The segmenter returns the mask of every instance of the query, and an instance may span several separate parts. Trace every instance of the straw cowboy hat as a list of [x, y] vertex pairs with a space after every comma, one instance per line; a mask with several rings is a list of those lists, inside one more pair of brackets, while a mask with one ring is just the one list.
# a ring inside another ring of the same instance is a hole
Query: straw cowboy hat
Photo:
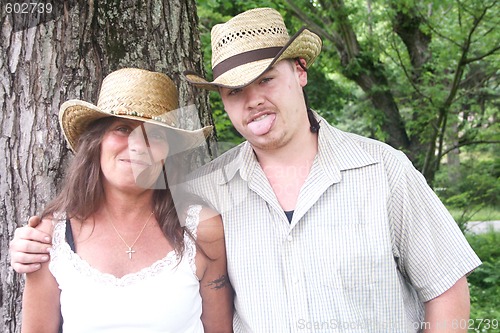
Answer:
[[107, 117], [115, 117], [136, 120], [161, 126], [170, 130], [177, 138], [174, 149], [178, 152], [184, 151], [201, 145], [212, 130], [212, 126], [208, 126], [194, 130], [187, 130], [179, 127], [178, 93], [175, 84], [166, 74], [133, 68], [124, 68], [111, 73], [103, 81], [98, 100], [97, 105], [79, 100], [70, 100], [63, 103], [60, 108], [59, 117], [60, 125], [71, 149], [76, 152], [80, 135], [85, 132], [92, 121]]
[[213, 82], [208, 81], [196, 73], [189, 71], [184, 72], [185, 78], [194, 85], [204, 89], [215, 90], [219, 87], [236, 88], [245, 86], [252, 82], [277, 62], [284, 59], [304, 58], [308, 67], [312, 64], [321, 51], [322, 41], [318, 35], [303, 27], [291, 39], [288, 33], [281, 14], [276, 10], [269, 8], [258, 8], [241, 13], [223, 24], [214, 25], [211, 32]]

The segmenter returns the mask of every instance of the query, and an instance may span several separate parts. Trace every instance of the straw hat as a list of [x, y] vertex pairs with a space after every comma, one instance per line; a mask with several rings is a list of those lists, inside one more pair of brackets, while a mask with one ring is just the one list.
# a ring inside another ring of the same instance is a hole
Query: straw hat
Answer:
[[293, 37], [289, 36], [281, 14], [276, 10], [269, 8], [259, 8], [246, 11], [234, 17], [225, 23], [216, 25], [212, 29], [211, 34], [212, 56], [212, 67], [214, 80], [210, 82], [194, 72], [187, 71], [183, 73], [187, 80], [194, 85], [205, 89], [216, 90], [218, 86], [232, 88], [243, 87], [252, 82], [277, 62], [284, 59], [304, 58], [308, 67], [312, 64], [321, 51], [322, 43], [318, 35], [303, 27]]
[[173, 148], [178, 152], [184, 151], [201, 145], [212, 130], [212, 125], [195, 130], [187, 130], [179, 127], [178, 93], [175, 84], [166, 74], [133, 68], [124, 68], [111, 73], [103, 81], [98, 100], [97, 105], [79, 100], [70, 100], [63, 103], [60, 108], [59, 121], [65, 137], [71, 149], [75, 152], [81, 134], [85, 132], [90, 123], [95, 120], [111, 116], [141, 121], [164, 127], [170, 130], [179, 138]]

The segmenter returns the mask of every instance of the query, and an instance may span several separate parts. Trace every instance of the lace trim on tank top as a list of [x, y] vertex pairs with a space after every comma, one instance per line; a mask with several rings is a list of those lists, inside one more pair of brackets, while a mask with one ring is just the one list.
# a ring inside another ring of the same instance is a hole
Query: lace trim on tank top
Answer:
[[199, 222], [199, 215], [203, 207], [199, 205], [191, 205], [188, 209], [185, 223], [185, 228], [189, 230], [194, 239], [194, 240], [186, 233], [184, 233], [185, 255], [192, 270], [196, 277], [196, 267], [195, 263], [196, 251], [196, 245], [194, 241], [197, 239], [197, 230]]
[[[168, 252], [165, 257], [142, 269], [137, 272], [127, 274], [119, 278], [109, 273], [104, 273], [91, 266], [70, 248], [69, 244], [65, 241], [66, 221], [66, 213], [59, 213], [54, 215], [53, 249], [51, 253], [51, 261], [57, 262], [60, 257], [66, 258], [72, 264], [74, 269], [84, 276], [90, 278], [94, 281], [104, 285], [121, 286], [128, 286], [159, 274], [168, 268], [174, 269], [181, 259], [174, 250]], [[187, 260], [190, 267], [194, 275], [197, 279], [195, 258], [196, 254], [196, 244], [185, 232], [184, 236], [185, 248], [183, 259]], [[197, 228], [199, 221], [199, 214], [202, 208], [200, 205], [193, 205], [188, 208], [185, 227], [190, 231], [196, 240]], [[51, 266], [51, 270], [56, 274], [60, 266], [56, 264]]]

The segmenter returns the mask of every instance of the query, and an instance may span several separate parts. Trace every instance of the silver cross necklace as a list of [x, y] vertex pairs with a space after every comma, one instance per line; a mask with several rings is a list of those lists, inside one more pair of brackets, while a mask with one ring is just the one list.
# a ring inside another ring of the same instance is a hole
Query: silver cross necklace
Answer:
[[118, 236], [126, 246], [127, 247], [127, 251], [125, 251], [128, 255], [130, 260], [132, 259], [132, 255], [136, 252], [133, 248], [136, 243], [142, 234], [146, 227], [154, 212], [151, 212], [151, 213], [145, 223], [139, 234], [133, 243], [129, 246], [127, 242], [125, 241], [116, 228], [110, 218], [110, 220], [109, 220], [113, 228], [117, 234]]

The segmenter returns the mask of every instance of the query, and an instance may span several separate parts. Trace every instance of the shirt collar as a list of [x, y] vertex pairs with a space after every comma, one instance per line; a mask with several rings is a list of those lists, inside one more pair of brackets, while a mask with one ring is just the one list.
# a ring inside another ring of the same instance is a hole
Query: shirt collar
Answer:
[[339, 172], [362, 167], [380, 162], [376, 158], [367, 152], [360, 144], [363, 141], [370, 140], [358, 135], [341, 131], [328, 124], [322, 117], [316, 115], [322, 126], [318, 133], [318, 157], [323, 164], [330, 167], [325, 169], [333, 171], [338, 170]]
[[239, 171], [240, 177], [247, 182], [254, 169], [258, 167], [258, 162], [252, 147], [248, 141], [246, 141], [241, 144], [233, 149], [237, 149], [236, 155], [234, 159], [233, 159], [223, 167], [223, 173], [222, 178], [219, 183], [221, 185], [230, 182]]
[[[340, 177], [341, 171], [363, 167], [372, 164], [379, 163], [376, 159], [362, 148], [358, 141], [367, 139], [354, 134], [344, 132], [328, 124], [323, 118], [316, 114], [318, 121], [320, 121], [321, 127], [318, 133], [318, 153], [317, 158], [326, 175], [336, 182], [340, 181]], [[241, 177], [244, 181], [248, 181], [255, 169], [259, 167], [258, 161], [252, 148], [249, 142], [245, 141], [234, 149], [239, 149], [234, 159], [233, 159], [223, 167], [223, 177], [218, 184], [224, 184], [230, 181], [239, 172]]]

